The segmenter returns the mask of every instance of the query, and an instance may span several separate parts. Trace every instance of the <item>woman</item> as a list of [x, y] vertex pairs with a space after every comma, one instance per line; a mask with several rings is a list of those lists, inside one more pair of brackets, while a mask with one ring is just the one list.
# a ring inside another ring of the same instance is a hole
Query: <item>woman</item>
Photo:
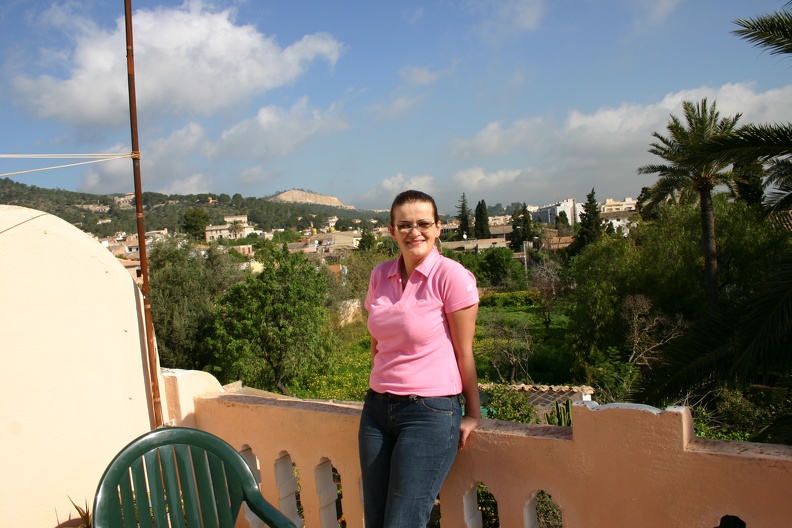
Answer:
[[[472, 346], [479, 299], [474, 276], [456, 261], [441, 256], [435, 246], [440, 234], [440, 223], [435, 202], [430, 196], [420, 191], [408, 190], [397, 195], [391, 207], [390, 233], [401, 250], [400, 258], [378, 265], [372, 272], [365, 306], [369, 314], [368, 327], [371, 334], [372, 371], [360, 423], [359, 440], [366, 528], [423, 528], [428, 521], [433, 505], [458, 448], [462, 448], [480, 421], [480, 405]], [[466, 407], [463, 417], [461, 403]]]

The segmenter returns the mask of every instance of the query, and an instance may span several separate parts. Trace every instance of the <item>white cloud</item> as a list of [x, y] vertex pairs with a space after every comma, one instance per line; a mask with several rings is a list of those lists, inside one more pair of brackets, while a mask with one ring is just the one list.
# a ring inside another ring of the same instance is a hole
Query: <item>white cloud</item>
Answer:
[[466, 190], [473, 191], [478, 191], [482, 190], [510, 184], [516, 180], [524, 171], [517, 169], [506, 169], [493, 172], [486, 172], [482, 167], [474, 167], [457, 172], [452, 179]]
[[405, 190], [412, 189], [420, 190], [430, 194], [434, 189], [434, 178], [429, 175], [408, 176], [402, 173], [399, 173], [392, 177], [384, 179], [381, 183], [381, 188], [394, 195]]
[[408, 24], [413, 25], [419, 22], [424, 16], [424, 7], [414, 7], [416, 8], [406, 9], [403, 15]]
[[423, 175], [409, 176], [400, 172], [393, 176], [382, 180], [379, 185], [368, 192], [355, 197], [355, 203], [362, 203], [367, 204], [361, 207], [373, 207], [382, 208], [384, 203], [389, 207], [394, 197], [399, 193], [409, 189], [413, 189], [422, 191], [432, 195], [435, 190], [435, 184], [434, 177], [430, 175]]
[[267, 182], [273, 181], [283, 174], [283, 170], [279, 169], [267, 169], [261, 166], [245, 168], [235, 180], [237, 182], [243, 186], [246, 187], [252, 186]]
[[655, 181], [650, 177], [636, 175], [636, 169], [645, 164], [658, 162], [658, 158], [647, 152], [654, 132], [665, 133], [671, 114], [682, 118], [682, 102], [688, 100], [698, 103], [705, 96], [710, 103], [715, 102], [722, 117], [743, 113], [739, 124], [756, 123], [792, 123], [792, 107], [787, 102], [792, 99], [792, 86], [757, 93], [754, 83], [737, 83], [714, 88], [706, 86], [670, 93], [658, 101], [646, 104], [624, 103], [616, 107], [604, 107], [592, 112], [571, 110], [562, 123], [543, 116], [519, 119], [510, 124], [490, 122], [469, 139], [456, 139], [451, 146], [458, 158], [489, 157], [501, 163], [508, 155], [508, 164], [524, 169], [467, 169], [456, 174], [452, 180], [468, 189], [478, 191], [490, 200], [510, 203], [512, 195], [530, 201], [538, 195], [547, 197], [542, 201], [573, 197], [580, 199], [594, 186], [599, 198], [633, 196]]
[[497, 38], [517, 32], [528, 32], [537, 29], [546, 11], [545, 0], [467, 0], [464, 5], [468, 12], [479, 18], [476, 30], [480, 35], [486, 38]]
[[205, 175], [201, 173], [196, 173], [185, 177], [176, 179], [160, 190], [164, 194], [183, 194], [183, 195], [204, 193], [209, 192], [212, 187], [210, 179]]
[[[183, 189], [188, 182], [193, 186], [192, 192], [205, 192], [210, 189], [209, 181], [204, 175], [197, 179], [196, 174], [202, 172], [195, 168], [206, 161], [203, 154], [208, 148], [204, 129], [196, 123], [189, 123], [165, 138], [156, 138], [141, 145], [141, 178], [144, 186], [147, 190], [166, 193], [179, 191], [170, 191], [170, 189]], [[111, 162], [98, 166], [86, 175], [80, 189], [85, 192], [102, 193], [131, 192], [133, 188], [133, 177], [131, 163]], [[113, 150], [129, 152], [127, 147], [118, 147]], [[196, 183], [201, 183], [203, 187], [195, 187]]]
[[633, 25], [633, 30], [637, 32], [649, 30], [665, 21], [681, 2], [683, 0], [627, 0], [626, 4], [632, 11], [636, 13], [636, 18]]
[[505, 155], [518, 148], [523, 148], [535, 150], [541, 145], [546, 134], [545, 130], [549, 124], [544, 117], [534, 117], [516, 120], [510, 127], [504, 127], [501, 122], [490, 122], [471, 139], [455, 139], [451, 141], [450, 147], [456, 158], [467, 159], [472, 157]]
[[[130, 159], [120, 159], [88, 166], [90, 167], [84, 174], [80, 187], [80, 191], [89, 193], [106, 194], [120, 192], [132, 192], [134, 189], [134, 182], [132, 162]], [[105, 151], [112, 154], [129, 154], [128, 146], [116, 145], [111, 148]]]
[[371, 112], [375, 119], [396, 119], [406, 114], [411, 110], [423, 102], [424, 96], [407, 97], [409, 96], [400, 96], [395, 98], [386, 105], [379, 104], [372, 107]]
[[425, 67], [409, 66], [410, 67], [405, 67], [400, 70], [400, 75], [402, 79], [411, 84], [424, 85], [431, 84], [435, 82], [443, 75], [443, 71], [433, 71]]
[[308, 107], [308, 98], [304, 97], [288, 109], [272, 106], [261, 107], [254, 118], [243, 121], [223, 133], [217, 144], [211, 148], [210, 157], [215, 158], [242, 157], [250, 159], [264, 160], [287, 154], [314, 136], [344, 130], [347, 126], [333, 106], [325, 112]]
[[[235, 24], [232, 10], [212, 11], [199, 1], [177, 8], [140, 9], [134, 14], [137, 99], [141, 113], [206, 115], [248, 100], [253, 96], [290, 83], [302, 75], [313, 61], [321, 58], [333, 66], [343, 51], [342, 44], [329, 35], [321, 33], [308, 35], [282, 49], [273, 38], [263, 35], [253, 26]], [[20, 75], [14, 79], [17, 97], [41, 117], [58, 119], [75, 125], [123, 125], [127, 119], [127, 98], [124, 21], [120, 17], [111, 31], [99, 29], [89, 19], [62, 9], [52, 9], [45, 21], [54, 27], [75, 36], [65, 79], [49, 75], [32, 76]]]

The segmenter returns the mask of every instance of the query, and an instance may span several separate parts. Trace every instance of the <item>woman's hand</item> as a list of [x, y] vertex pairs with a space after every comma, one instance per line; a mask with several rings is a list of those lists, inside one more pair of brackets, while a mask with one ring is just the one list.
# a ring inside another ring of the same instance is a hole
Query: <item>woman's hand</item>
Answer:
[[478, 426], [480, 421], [478, 417], [464, 415], [461, 420], [459, 440], [458, 446], [460, 450], [464, 447], [471, 432], [475, 430]]

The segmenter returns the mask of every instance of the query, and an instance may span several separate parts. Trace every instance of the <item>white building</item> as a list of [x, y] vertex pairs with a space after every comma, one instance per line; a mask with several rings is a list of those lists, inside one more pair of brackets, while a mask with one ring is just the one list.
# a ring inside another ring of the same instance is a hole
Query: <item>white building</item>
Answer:
[[576, 211], [576, 202], [572, 197], [564, 200], [539, 207], [534, 211], [532, 211], [532, 219], [544, 224], [555, 225], [557, 218], [563, 210], [571, 226], [578, 221], [578, 215]]

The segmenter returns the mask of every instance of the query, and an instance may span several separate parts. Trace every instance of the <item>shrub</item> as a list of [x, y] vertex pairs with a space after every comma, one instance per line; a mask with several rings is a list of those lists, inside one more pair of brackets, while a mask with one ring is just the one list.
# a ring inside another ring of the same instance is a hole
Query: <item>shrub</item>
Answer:
[[522, 290], [524, 291], [502, 292], [487, 292], [480, 297], [480, 306], [497, 307], [524, 307], [537, 305], [540, 301], [540, 296], [538, 291], [534, 290]]
[[509, 386], [502, 384], [492, 384], [481, 389], [482, 397], [482, 406], [486, 412], [487, 417], [501, 420], [505, 420], [524, 423], [532, 423], [536, 421], [536, 410], [530, 402], [528, 394], [520, 391], [510, 389]]

